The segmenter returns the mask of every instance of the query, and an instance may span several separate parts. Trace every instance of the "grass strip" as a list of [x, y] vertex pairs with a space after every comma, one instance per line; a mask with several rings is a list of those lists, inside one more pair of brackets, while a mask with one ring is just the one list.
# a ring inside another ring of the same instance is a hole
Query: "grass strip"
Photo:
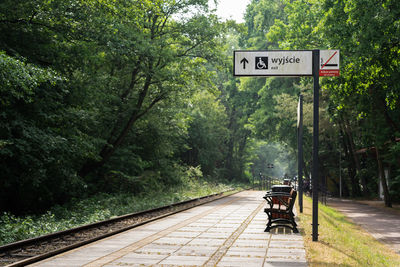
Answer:
[[396, 266], [400, 266], [400, 256], [383, 244], [379, 242], [363, 229], [359, 226], [353, 223], [337, 210], [319, 203], [319, 242], [312, 242], [312, 205], [311, 198], [305, 197], [303, 203], [303, 214], [298, 213], [298, 218], [300, 222], [301, 230], [304, 237], [307, 259], [309, 266]]

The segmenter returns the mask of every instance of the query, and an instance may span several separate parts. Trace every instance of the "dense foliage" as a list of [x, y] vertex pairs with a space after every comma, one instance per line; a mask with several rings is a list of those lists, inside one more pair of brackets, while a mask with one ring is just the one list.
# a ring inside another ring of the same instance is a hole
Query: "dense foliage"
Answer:
[[[155, 192], [185, 183], [186, 179], [194, 175], [200, 179], [232, 181], [249, 181], [260, 174], [293, 177], [296, 173], [296, 114], [298, 94], [303, 93], [305, 102], [305, 179], [311, 179], [312, 78], [236, 78], [232, 76], [232, 50], [238, 49], [341, 49], [341, 77], [321, 79], [320, 138], [320, 176], [334, 195], [339, 193], [339, 175], [343, 178], [344, 194], [354, 196], [378, 196], [378, 176], [389, 174], [388, 186], [383, 186], [387, 206], [392, 198], [400, 199], [400, 126], [398, 120], [400, 113], [399, 97], [400, 85], [400, 3], [392, 0], [347, 0], [343, 1], [327, 0], [253, 0], [247, 7], [244, 24], [220, 21], [209, 8], [206, 0], [109, 1], [105, 0], [31, 0], [23, 1], [3, 0], [0, 4], [0, 210], [18, 214], [42, 211], [56, 204], [63, 204], [74, 198], [84, 198], [100, 192], [138, 194], [151, 191]], [[275, 170], [268, 169], [267, 164], [274, 164]]]
[[52, 0], [12, 1], [7, 0], [0, 3], [0, 68], [1, 84], [0, 167], [1, 171], [0, 192], [0, 209], [18, 213], [43, 210], [56, 203], [63, 203], [74, 197], [80, 197], [98, 192], [126, 192], [137, 193], [182, 183], [190, 168], [201, 168], [205, 175], [218, 175], [218, 169], [222, 169], [225, 156], [224, 143], [229, 133], [223, 106], [217, 99], [218, 94], [212, 82], [215, 72], [209, 62], [223, 62], [222, 53], [224, 25], [209, 11], [206, 0], [176, 1], [110, 1]]
[[[400, 130], [398, 120], [400, 113], [399, 99], [400, 63], [400, 5], [398, 1], [354, 0], [339, 1], [329, 0], [320, 1], [308, 0], [289, 1], [283, 0], [252, 1], [248, 7], [246, 15], [247, 35], [243, 36], [243, 45], [253, 49], [340, 49], [341, 57], [341, 76], [337, 78], [321, 78], [320, 140], [321, 146], [319, 155], [321, 164], [320, 172], [321, 182], [327, 181], [331, 193], [339, 194], [339, 166], [342, 166], [343, 186], [345, 195], [358, 196], [378, 196], [379, 175], [382, 179], [386, 205], [390, 206], [391, 198], [399, 199], [399, 179], [400, 163], [399, 144]], [[278, 140], [288, 145], [294, 153], [296, 147], [295, 110], [299, 92], [305, 96], [305, 125], [309, 130], [312, 125], [311, 105], [312, 79], [268, 79], [259, 86], [259, 108], [251, 117], [255, 132], [261, 136]], [[305, 131], [305, 173], [306, 179], [310, 179], [311, 153], [311, 131]], [[385, 170], [389, 175], [389, 181], [385, 182]]]

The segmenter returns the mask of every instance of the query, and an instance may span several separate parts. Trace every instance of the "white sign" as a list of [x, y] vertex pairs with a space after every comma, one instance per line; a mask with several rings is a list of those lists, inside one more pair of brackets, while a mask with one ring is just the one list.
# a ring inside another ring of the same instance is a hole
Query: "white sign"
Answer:
[[338, 50], [320, 50], [320, 65], [319, 76], [339, 76], [340, 74], [339, 68], [340, 66], [339, 58], [340, 60], [339, 54], [340, 56], [340, 51]]
[[312, 76], [312, 51], [253, 51], [238, 50], [240, 51], [234, 51], [234, 76]]

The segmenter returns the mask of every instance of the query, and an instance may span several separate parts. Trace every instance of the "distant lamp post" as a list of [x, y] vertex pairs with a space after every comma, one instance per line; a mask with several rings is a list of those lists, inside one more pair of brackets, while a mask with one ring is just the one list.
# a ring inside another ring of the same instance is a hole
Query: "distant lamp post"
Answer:
[[[272, 180], [271, 182], [272, 178], [270, 175], [268, 181], [269, 185], [269, 189], [271, 189], [272, 185], [271, 187]], [[270, 163], [268, 163], [267, 166], [267, 168], [271, 169], [274, 168], [274, 164]]]

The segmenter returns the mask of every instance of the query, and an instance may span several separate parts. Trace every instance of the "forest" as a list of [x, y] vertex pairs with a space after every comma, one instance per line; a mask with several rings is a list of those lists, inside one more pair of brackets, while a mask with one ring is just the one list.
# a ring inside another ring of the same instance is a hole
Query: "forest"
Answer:
[[1, 0], [0, 8], [0, 211], [16, 215], [39, 214], [57, 205], [63, 205], [74, 199], [84, 199], [101, 194], [128, 194], [134, 196], [176, 188], [188, 183], [211, 184], [251, 183], [259, 178], [259, 173], [274, 177], [295, 177], [297, 172], [297, 106], [299, 94], [304, 96], [304, 179], [310, 181], [312, 161], [312, 79], [308, 77], [284, 78], [237, 78], [232, 75], [233, 50], [293, 50], [340, 49], [340, 77], [320, 78], [320, 182], [331, 195], [338, 196], [341, 180], [344, 197], [378, 198], [381, 183], [386, 207], [400, 199], [400, 1], [393, 0], [252, 0], [246, 10], [244, 23], [222, 21], [208, 5], [208, 0]]

